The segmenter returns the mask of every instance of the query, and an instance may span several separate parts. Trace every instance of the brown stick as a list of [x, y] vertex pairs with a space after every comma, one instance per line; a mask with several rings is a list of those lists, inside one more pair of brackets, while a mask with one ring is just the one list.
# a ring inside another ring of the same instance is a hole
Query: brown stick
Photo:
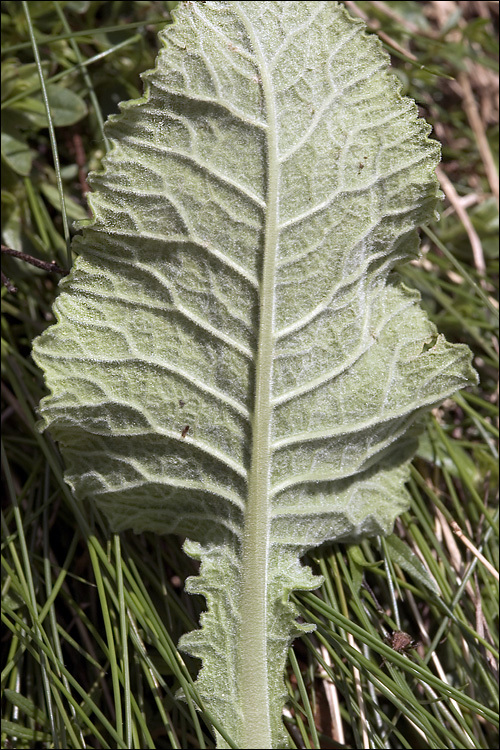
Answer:
[[60, 267], [53, 261], [49, 262], [41, 260], [32, 256], [8, 247], [2, 244], [1, 249], [2, 253], [18, 258], [34, 266], [49, 272], [54, 272], [64, 276], [68, 274], [68, 271]]

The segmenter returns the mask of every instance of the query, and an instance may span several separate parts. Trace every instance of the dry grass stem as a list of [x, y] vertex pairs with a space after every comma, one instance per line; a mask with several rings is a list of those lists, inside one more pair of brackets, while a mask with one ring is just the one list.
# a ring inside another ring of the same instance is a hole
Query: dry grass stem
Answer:
[[464, 544], [471, 552], [487, 569], [496, 580], [499, 581], [499, 573], [489, 562], [484, 556], [472, 543], [465, 535], [456, 522], [452, 521], [450, 525], [456, 535], [461, 539]]
[[481, 241], [465, 209], [463, 208], [460, 197], [455, 188], [442, 169], [439, 166], [436, 170], [440, 184], [448, 200], [455, 210], [467, 233], [471, 246], [475, 265], [478, 272], [483, 277], [486, 269], [484, 255]]
[[[323, 671], [320, 676], [323, 678], [323, 686], [330, 711], [332, 735], [332, 739], [342, 745], [345, 744], [345, 738], [337, 688], [330, 678], [327, 673]], [[320, 645], [321, 654], [324, 661], [331, 668], [332, 663], [328, 649], [324, 645]]]
[[486, 134], [484, 125], [479, 112], [469, 78], [468, 74], [464, 72], [459, 75], [458, 81], [462, 94], [464, 109], [466, 113], [471, 127], [474, 133], [480, 154], [483, 162], [486, 175], [492, 192], [496, 199], [498, 207], [499, 199], [499, 176], [495, 162]]

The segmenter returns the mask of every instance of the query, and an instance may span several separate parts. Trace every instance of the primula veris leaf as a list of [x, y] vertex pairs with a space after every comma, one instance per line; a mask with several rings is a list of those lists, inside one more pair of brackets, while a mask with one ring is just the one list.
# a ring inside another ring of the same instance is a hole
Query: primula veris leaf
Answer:
[[395, 516], [407, 507], [407, 464], [415, 450], [421, 413], [474, 379], [467, 347], [448, 345], [418, 307], [419, 294], [406, 288], [392, 271], [395, 265], [418, 255], [417, 226], [433, 218], [438, 194], [434, 171], [440, 152], [411, 100], [402, 98], [379, 43], [336, 2], [308, 2], [214, 2], [181, 4], [174, 24], [161, 33], [163, 44], [154, 72], [145, 73], [146, 97], [122, 105], [122, 114], [109, 120], [107, 133], [113, 145], [102, 173], [92, 177], [94, 222], [74, 243], [79, 257], [54, 307], [57, 322], [34, 343], [34, 357], [44, 370], [51, 393], [40, 405], [44, 421], [62, 447], [68, 481], [81, 503], [93, 501], [108, 515], [113, 528], [186, 535], [185, 552], [202, 561], [200, 575], [188, 582], [189, 591], [203, 594], [208, 602], [201, 629], [184, 637], [180, 646], [203, 661], [197, 684], [204, 702], [239, 748], [273, 748], [287, 745], [281, 718], [285, 658], [291, 639], [302, 630], [288, 596], [293, 589], [313, 589], [320, 581], [299, 563], [304, 551], [327, 540], [354, 541], [363, 536], [390, 533]]

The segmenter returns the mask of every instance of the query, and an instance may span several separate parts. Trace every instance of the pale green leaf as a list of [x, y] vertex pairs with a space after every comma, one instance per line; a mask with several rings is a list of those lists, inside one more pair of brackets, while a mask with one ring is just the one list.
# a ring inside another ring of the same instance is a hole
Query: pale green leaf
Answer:
[[153, 72], [146, 73], [147, 97], [122, 105], [122, 115], [112, 118], [106, 131], [114, 145], [101, 174], [92, 177], [94, 222], [74, 244], [80, 255], [55, 304], [56, 323], [34, 345], [35, 360], [44, 368], [51, 393], [40, 410], [64, 454], [67, 480], [82, 503], [96, 502], [115, 528], [187, 535], [186, 553], [202, 561], [200, 576], [188, 582], [189, 591], [204, 594], [208, 605], [200, 630], [183, 637], [181, 647], [204, 660], [197, 685], [205, 703], [239, 748], [276, 748], [288, 743], [281, 719], [284, 668], [289, 642], [301, 630], [288, 593], [315, 588], [320, 581], [299, 563], [304, 551], [327, 540], [354, 541], [366, 535], [390, 533], [394, 519], [408, 504], [405, 483], [424, 411], [475, 379], [467, 347], [447, 344], [419, 308], [419, 295], [404, 286], [392, 269], [418, 253], [417, 226], [433, 218], [438, 192], [434, 171], [440, 151], [412, 101], [402, 98], [379, 43], [336, 2], [214, 2], [181, 4], [174, 25], [161, 33], [164, 46]]
[[34, 153], [29, 147], [24, 138], [19, 134], [10, 133], [4, 130], [1, 134], [1, 154], [7, 164], [17, 173], [24, 176], [28, 175], [31, 170], [31, 166]]
[[[77, 94], [63, 86], [49, 85], [47, 91], [52, 119], [54, 126], [67, 126], [75, 124], [87, 114], [87, 110], [84, 100]], [[12, 105], [11, 111], [20, 111], [26, 114], [34, 126], [38, 128], [47, 127], [47, 117], [44, 103], [40, 95], [26, 97]]]
[[[71, 219], [79, 221], [88, 219], [88, 215], [85, 209], [69, 196], [65, 194], [64, 198], [66, 210], [66, 215]], [[42, 193], [52, 206], [61, 211], [61, 197], [59, 191], [55, 185], [46, 183], [40, 185], [40, 190]]]
[[440, 596], [439, 588], [427, 569], [406, 543], [395, 535], [391, 534], [386, 538], [385, 542], [390, 553], [392, 562], [398, 565], [416, 581], [417, 581], [437, 596]]

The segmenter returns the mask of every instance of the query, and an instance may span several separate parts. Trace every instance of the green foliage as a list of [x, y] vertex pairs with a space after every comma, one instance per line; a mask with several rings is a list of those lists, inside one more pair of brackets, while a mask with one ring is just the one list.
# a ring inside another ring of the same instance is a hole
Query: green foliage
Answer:
[[[287, 679], [290, 703], [285, 715], [292, 745], [312, 747], [353, 746], [404, 747], [496, 747], [497, 689], [493, 674], [497, 643], [498, 585], [486, 567], [451, 535], [450, 524], [454, 519], [491, 563], [498, 569], [496, 495], [498, 472], [495, 456], [495, 318], [491, 306], [494, 261], [495, 203], [487, 200], [488, 184], [479, 150], [464, 110], [443, 74], [454, 75], [478, 56], [490, 67], [495, 63], [488, 58], [495, 35], [480, 19], [453, 22], [439, 46], [424, 36], [437, 27], [422, 3], [387, 3], [400, 11], [404, 25], [397, 24], [369, 3], [354, 4], [382, 20], [382, 29], [419, 57], [418, 65], [394, 58], [408, 93], [417, 98], [441, 131], [449, 173], [461, 195], [479, 194], [477, 206], [469, 210], [485, 249], [486, 282], [480, 280], [463, 226], [449, 207], [426, 241], [424, 263], [405, 266], [411, 284], [421, 288], [429, 314], [450, 339], [466, 341], [474, 350], [482, 385], [438, 410], [428, 426], [410, 482], [411, 510], [398, 521], [397, 534], [414, 550], [439, 587], [439, 596], [430, 595], [427, 586], [394, 559], [391, 548], [365, 542], [349, 551], [335, 544], [310, 558], [316, 572], [326, 576], [320, 591], [293, 597], [306, 621], [318, 623], [318, 631], [296, 641]], [[205, 600], [184, 595], [182, 582], [197, 570], [174, 541], [146, 535], [109, 535], [105, 523], [88, 508], [77, 507], [63, 480], [54, 445], [34, 429], [33, 409], [41, 395], [41, 377], [28, 358], [30, 341], [50, 322], [54, 285], [51, 275], [8, 257], [5, 269], [18, 289], [17, 296], [4, 292], [3, 345], [5, 477], [13, 505], [4, 512], [4, 621], [12, 634], [4, 663], [4, 736], [7, 742], [18, 736], [18, 746], [109, 747], [212, 747], [209, 712], [193, 710], [200, 701], [192, 682], [199, 665], [175, 651], [179, 636], [195, 627]], [[134, 25], [156, 19], [171, 3], [58, 3], [72, 28], [84, 60], [112, 49], [109, 55], [88, 65], [92, 85], [100, 94], [106, 113], [116, 110], [117, 100], [136, 96], [142, 90], [136, 74], [152, 65], [155, 36], [152, 29], [136, 35]], [[29, 175], [17, 176], [13, 169], [3, 169], [4, 241], [46, 260], [64, 260], [66, 249], [57, 201], [42, 195], [42, 184], [56, 185], [47, 130], [26, 135], [37, 158]], [[87, 157], [82, 166], [72, 150], [73, 134], [60, 127], [55, 128], [64, 192], [84, 207], [78, 175], [98, 165], [104, 149], [95, 104], [80, 71], [70, 69], [59, 52], [70, 44], [54, 3], [28, 3], [37, 39], [57, 37], [39, 48], [46, 70], [73, 81], [68, 86], [85, 101], [89, 114], [76, 125]], [[5, 57], [29, 66], [33, 59], [21, 3], [2, 3]], [[396, 654], [383, 640], [385, 631], [400, 628], [425, 641], [411, 656]], [[424, 33], [406, 31], [406, 8]], [[423, 79], [420, 62], [438, 73]], [[189, 697], [186, 704], [174, 699], [179, 687]], [[495, 127], [486, 132], [495, 152]], [[101, 31], [120, 23], [121, 33]], [[446, 246], [440, 231], [450, 232]]]

